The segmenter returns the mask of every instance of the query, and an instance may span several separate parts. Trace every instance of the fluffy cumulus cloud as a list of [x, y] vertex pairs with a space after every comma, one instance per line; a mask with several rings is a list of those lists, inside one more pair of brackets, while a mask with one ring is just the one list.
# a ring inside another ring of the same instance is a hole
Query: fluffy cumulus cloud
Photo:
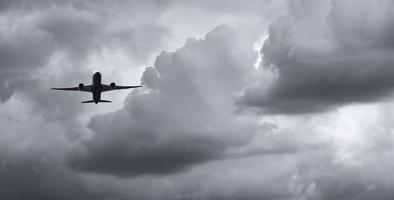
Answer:
[[317, 1], [299, 0], [301, 1], [289, 1], [289, 12], [271, 25], [269, 29], [269, 36], [260, 52], [264, 55], [264, 64], [274, 70], [277, 77], [268, 87], [266, 82], [262, 82], [259, 86], [249, 87], [241, 99], [242, 104], [249, 106], [266, 113], [304, 113], [325, 111], [345, 104], [371, 102], [382, 99], [391, 95], [394, 84], [392, 77], [394, 73], [392, 66], [394, 62], [392, 55], [393, 51], [393, 20], [394, 16], [391, 11], [394, 5], [392, 1], [354, 1], [350, 0], [342, 1], [321, 0]]
[[186, 42], [185, 46], [175, 52], [163, 52], [157, 57], [154, 67], [147, 68], [142, 77], [142, 81], [145, 85], [145, 91], [136, 91], [129, 99], [121, 110], [92, 118], [88, 126], [94, 133], [93, 137], [82, 143], [80, 151], [76, 151], [69, 162], [74, 169], [120, 175], [161, 174], [180, 171], [191, 165], [223, 157], [224, 152], [229, 146], [240, 145], [248, 141], [257, 131], [257, 125], [233, 114], [234, 108], [232, 102], [234, 94], [242, 89], [253, 75], [253, 64], [257, 55], [253, 50], [253, 42], [246, 40], [233, 29], [227, 26], [220, 26], [207, 34], [203, 40], [190, 39]]

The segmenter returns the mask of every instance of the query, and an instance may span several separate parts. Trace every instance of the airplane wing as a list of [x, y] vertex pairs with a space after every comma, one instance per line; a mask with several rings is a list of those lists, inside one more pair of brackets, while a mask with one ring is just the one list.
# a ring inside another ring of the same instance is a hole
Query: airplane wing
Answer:
[[71, 91], [79, 91], [88, 92], [92, 92], [91, 87], [91, 85], [87, 85], [85, 86], [80, 87], [76, 87], [60, 88], [51, 88], [52, 90], [56, 90]]
[[143, 87], [141, 86], [116, 86], [116, 85], [114, 86], [102, 84], [102, 92], [114, 90], [129, 89]]

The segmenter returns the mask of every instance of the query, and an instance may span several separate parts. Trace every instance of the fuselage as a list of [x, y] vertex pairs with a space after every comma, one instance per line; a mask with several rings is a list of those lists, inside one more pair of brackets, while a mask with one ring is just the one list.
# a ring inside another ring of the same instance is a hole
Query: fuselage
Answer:
[[96, 72], [93, 74], [92, 81], [92, 90], [93, 100], [96, 104], [100, 101], [101, 97], [101, 91], [102, 93], [101, 87], [102, 89], [101, 80], [101, 74], [100, 72]]

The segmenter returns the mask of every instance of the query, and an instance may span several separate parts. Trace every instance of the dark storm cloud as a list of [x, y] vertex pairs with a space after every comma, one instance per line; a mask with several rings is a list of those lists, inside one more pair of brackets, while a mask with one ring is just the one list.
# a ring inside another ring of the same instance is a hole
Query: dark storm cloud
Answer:
[[11, 31], [11, 26], [5, 26], [4, 29], [0, 30], [0, 67], [1, 71], [0, 76], [0, 97], [3, 101], [8, 99], [13, 93], [17, 89], [26, 84], [26, 80], [32, 71], [40, 67], [45, 66], [49, 55], [54, 51], [54, 46], [51, 42], [49, 37], [40, 31], [35, 29], [31, 23], [35, 23], [26, 20], [15, 25], [14, 30]]
[[50, 10], [42, 16], [42, 19], [40, 24], [40, 28], [46, 32], [53, 40], [53, 41], [59, 49], [67, 51], [67, 53], [78, 57], [85, 58], [87, 53], [89, 53], [92, 51], [98, 51], [100, 46], [99, 39], [102, 33], [102, 25], [99, 21], [99, 18], [85, 11], [85, 12], [69, 8], [64, 8], [60, 9], [54, 9]]
[[[61, 12], [50, 12], [47, 17], [45, 13], [49, 10], [44, 10], [32, 13], [26, 12], [28, 13], [11, 12], [1, 15], [2, 20], [8, 20], [8, 24], [4, 26], [1, 31], [0, 46], [0, 55], [1, 79], [0, 84], [2, 89], [0, 95], [3, 101], [8, 99], [16, 90], [20, 90], [33, 82], [34, 77], [33, 73], [38, 70], [42, 69], [47, 66], [49, 61], [54, 53], [61, 48], [65, 49], [57, 44], [62, 42], [62, 34], [79, 30], [78, 26], [73, 27], [68, 23], [57, 20], [56, 23], [60, 26], [66, 26], [68, 29], [60, 31], [59, 35], [53, 34], [49, 34], [49, 32], [40, 26], [50, 26], [51, 23], [46, 20], [46, 17], [51, 18], [53, 23], [56, 19], [62, 18]], [[74, 48], [69, 48], [70, 52], [76, 52], [78, 46]], [[63, 42], [72, 44], [73, 39], [72, 40]], [[79, 38], [75, 34], [73, 38]], [[69, 13], [68, 18], [73, 15]], [[88, 44], [88, 40], [83, 40]], [[59, 16], [56, 18], [53, 16]]]
[[[73, 172], [66, 167], [63, 162], [64, 151], [68, 148], [69, 144], [61, 127], [55, 123], [47, 123], [37, 115], [31, 116], [25, 113], [25, 107], [19, 107], [18, 112], [13, 112], [5, 116], [0, 115], [0, 125], [2, 129], [0, 133], [0, 198], [12, 200], [33, 199], [105, 199], [110, 193], [106, 191], [102, 191], [91, 188], [86, 184], [86, 179], [80, 175]], [[1, 106], [2, 114], [9, 112], [9, 108]], [[11, 102], [6, 102], [5, 105], [12, 106]]]
[[233, 115], [232, 94], [242, 89], [242, 85], [246, 84], [253, 71], [252, 65], [256, 56], [251, 47], [253, 43], [246, 40], [233, 29], [226, 26], [221, 26], [206, 35], [204, 40], [189, 39], [184, 47], [173, 53], [163, 52], [156, 60], [154, 68], [147, 68], [142, 78], [146, 91], [135, 91], [122, 110], [107, 114], [93, 117], [89, 125], [90, 129], [95, 133], [91, 139], [83, 142], [79, 148], [70, 156], [70, 166], [77, 170], [120, 175], [159, 174], [166, 174], [181, 171], [192, 165], [221, 157], [227, 147], [240, 145], [248, 141], [256, 130], [257, 126]]
[[[90, 178], [70, 170], [63, 162], [64, 152], [72, 147], [74, 141], [78, 140], [87, 133], [86, 124], [80, 121], [80, 116], [86, 109], [79, 104], [76, 95], [70, 94], [66, 97], [58, 93], [50, 93], [49, 88], [55, 86], [69, 86], [91, 80], [91, 70], [86, 67], [88, 58], [93, 54], [99, 54], [103, 48], [124, 49], [131, 52], [139, 52], [138, 57], [145, 56], [156, 48], [155, 44], [159, 44], [166, 30], [161, 26], [146, 21], [140, 31], [138, 25], [124, 27], [112, 26], [108, 28], [107, 23], [113, 19], [105, 18], [104, 13], [100, 13], [99, 4], [94, 4], [94, 9], [89, 9], [89, 3], [80, 4], [76, 1], [67, 3], [52, 1], [0, 1], [0, 90], [1, 108], [0, 121], [1, 126], [0, 137], [0, 199], [20, 200], [25, 199], [117, 199], [118, 194], [109, 191], [110, 186], [103, 186], [99, 190], [87, 183]], [[133, 44], [138, 42], [138, 46], [129, 49]], [[151, 31], [147, 35], [144, 31]]]
[[378, 101], [392, 94], [394, 83], [393, 52], [394, 40], [392, 35], [394, 16], [391, 11], [394, 7], [393, 2], [388, 0], [374, 2], [370, 1], [356, 1], [352, 0], [338, 1], [321, 0], [315, 1], [289, 1], [289, 13], [281, 18], [270, 26], [269, 35], [261, 51], [264, 56], [264, 65], [272, 65], [278, 76], [269, 88], [264, 81], [260, 86], [248, 88], [241, 99], [241, 104], [254, 108], [265, 113], [304, 113], [325, 111], [349, 103], [360, 103]]
[[[145, 22], [136, 19], [134, 23], [122, 25], [126, 22], [116, 19], [123, 14], [117, 14], [115, 10], [122, 10], [115, 4], [103, 10], [99, 4], [95, 4], [89, 1], [71, 1], [66, 3], [59, 1], [15, 1], [9, 2], [5, 1], [3, 5], [7, 5], [4, 12], [0, 13], [0, 18], [3, 22], [0, 31], [0, 89], [0, 97], [3, 102], [17, 91], [27, 86], [33, 82], [40, 83], [42, 88], [48, 88], [48, 84], [64, 84], [73, 82], [77, 84], [92, 72], [85, 67], [90, 55], [100, 55], [103, 49], [112, 50], [124, 50], [137, 61], [145, 61], [151, 53], [161, 46], [162, 40], [168, 33], [166, 27], [156, 23], [157, 15], [161, 12], [145, 14], [144, 16], [152, 20]], [[34, 81], [33, 74], [48, 67], [54, 56], [63, 58], [72, 69], [64, 69], [61, 76], [56, 80], [43, 76]], [[134, 8], [139, 2], [130, 2], [124, 5]], [[117, 24], [113, 26], [106, 25], [114, 20], [118, 20]], [[149, 2], [142, 5], [150, 6]]]
[[63, 200], [70, 199], [85, 200], [92, 199], [105, 199], [109, 195], [104, 192], [94, 191], [90, 191], [80, 176], [66, 169], [62, 162], [51, 159], [45, 159], [45, 156], [34, 156], [30, 154], [28, 157], [24, 155], [7, 155], [8, 159], [0, 155], [2, 165], [0, 171], [0, 198], [9, 200], [38, 199], [44, 200], [55, 199]]

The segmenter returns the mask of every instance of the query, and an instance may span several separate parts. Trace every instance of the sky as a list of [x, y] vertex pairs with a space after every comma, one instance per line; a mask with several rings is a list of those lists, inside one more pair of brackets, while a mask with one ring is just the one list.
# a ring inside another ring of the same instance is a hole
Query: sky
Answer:
[[[394, 117], [394, 35], [394, 2], [390, 0], [214, 0], [183, 0], [115, 0], [111, 1], [77, 0], [0, 0], [0, 199], [15, 200], [35, 199], [46, 200], [136, 200], [331, 200], [394, 199], [394, 125], [391, 121]], [[110, 104], [80, 104], [92, 98], [88, 93], [52, 91], [50, 87], [76, 87], [79, 83], [90, 84], [93, 71], [101, 71], [104, 83], [114, 82], [118, 85], [144, 85], [138, 89], [103, 93], [102, 98], [114, 102]]]

